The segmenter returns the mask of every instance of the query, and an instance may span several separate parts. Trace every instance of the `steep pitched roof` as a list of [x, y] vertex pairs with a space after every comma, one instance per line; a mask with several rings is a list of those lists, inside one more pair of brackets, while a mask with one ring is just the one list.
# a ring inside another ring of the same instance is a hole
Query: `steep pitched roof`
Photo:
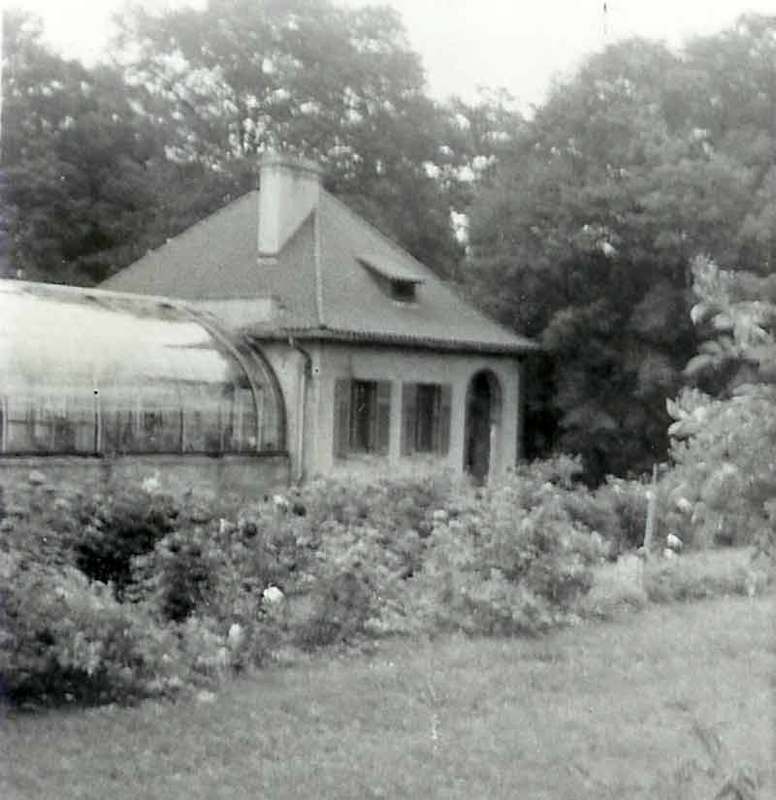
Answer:
[[[537, 346], [481, 314], [458, 295], [434, 273], [323, 189], [316, 209], [306, 218], [275, 258], [260, 258], [258, 248], [259, 193], [253, 190], [177, 236], [106, 281], [102, 287], [122, 291], [171, 296], [191, 300], [274, 298], [275, 313], [271, 320], [258, 321], [245, 330], [259, 338], [294, 337], [419, 346], [453, 350], [516, 353], [532, 350]], [[385, 287], [395, 280], [415, 287], [411, 302], [395, 300]]]

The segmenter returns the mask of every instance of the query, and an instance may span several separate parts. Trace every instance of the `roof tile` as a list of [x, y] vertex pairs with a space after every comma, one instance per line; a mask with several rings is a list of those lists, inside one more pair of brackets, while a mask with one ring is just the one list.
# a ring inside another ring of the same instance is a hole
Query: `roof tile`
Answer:
[[[435, 347], [446, 349], [516, 353], [535, 349], [536, 345], [484, 316], [426, 267], [327, 192], [321, 191], [318, 208], [303, 222], [275, 259], [258, 257], [258, 191], [253, 191], [239, 198], [107, 280], [102, 287], [123, 291], [170, 296], [193, 300], [273, 297], [278, 312], [272, 323], [258, 322], [247, 329], [258, 338], [272, 338], [292, 334], [304, 337]], [[376, 276], [363, 266], [366, 260], [381, 277], [417, 284], [412, 303], [389, 298]]]

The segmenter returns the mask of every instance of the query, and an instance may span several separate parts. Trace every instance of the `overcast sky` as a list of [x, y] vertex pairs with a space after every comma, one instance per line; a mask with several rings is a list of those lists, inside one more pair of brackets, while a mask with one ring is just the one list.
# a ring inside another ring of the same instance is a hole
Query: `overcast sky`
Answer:
[[[553, 78], [569, 74], [586, 55], [615, 40], [634, 35], [658, 38], [677, 46], [689, 35], [710, 33], [728, 26], [742, 13], [750, 10], [776, 14], [776, 0], [606, 0], [508, 0], [383, 0], [401, 12], [413, 48], [422, 55], [431, 94], [440, 99], [456, 93], [471, 100], [478, 85], [506, 88], [524, 109], [541, 101]], [[43, 16], [49, 42], [62, 52], [91, 62], [100, 55], [110, 34], [110, 15], [123, 5], [124, 0], [0, 0], [0, 5], [13, 5], [35, 11]], [[141, 0], [143, 4], [153, 8], [185, 4], [204, 6], [204, 0]], [[374, 0], [346, 0], [347, 5], [374, 4]]]

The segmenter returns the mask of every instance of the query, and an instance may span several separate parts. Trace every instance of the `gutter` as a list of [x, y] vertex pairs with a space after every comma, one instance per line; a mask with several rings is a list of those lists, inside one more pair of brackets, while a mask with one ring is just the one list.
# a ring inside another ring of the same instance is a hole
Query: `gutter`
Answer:
[[251, 330], [251, 336], [260, 341], [285, 341], [290, 337], [305, 341], [329, 341], [393, 347], [399, 346], [407, 348], [468, 354], [477, 353], [487, 355], [509, 355], [520, 359], [532, 353], [544, 351], [543, 347], [529, 340], [512, 344], [492, 344], [475, 341], [442, 339], [424, 336], [414, 336], [406, 334], [371, 332], [365, 331], [361, 332], [338, 329], [326, 326], [319, 328], [289, 328], [278, 330]]

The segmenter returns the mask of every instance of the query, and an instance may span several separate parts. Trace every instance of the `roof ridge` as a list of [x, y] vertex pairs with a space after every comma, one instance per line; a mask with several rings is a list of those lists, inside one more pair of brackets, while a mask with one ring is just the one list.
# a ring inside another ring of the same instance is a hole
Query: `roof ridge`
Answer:
[[[322, 250], [321, 241], [321, 234], [320, 203], [318, 202], [310, 213], [314, 215], [313, 224], [313, 252], [315, 287], [315, 303], [318, 325], [324, 328], [326, 327], [324, 311]], [[319, 192], [324, 191], [320, 187]]]
[[293, 240], [299, 235], [305, 226], [312, 220], [313, 232], [313, 251], [315, 291], [315, 307], [318, 326], [325, 327], [323, 304], [322, 265], [320, 237], [320, 211], [316, 204], [288, 236], [276, 255], [268, 258], [275, 258], [288, 248]]

